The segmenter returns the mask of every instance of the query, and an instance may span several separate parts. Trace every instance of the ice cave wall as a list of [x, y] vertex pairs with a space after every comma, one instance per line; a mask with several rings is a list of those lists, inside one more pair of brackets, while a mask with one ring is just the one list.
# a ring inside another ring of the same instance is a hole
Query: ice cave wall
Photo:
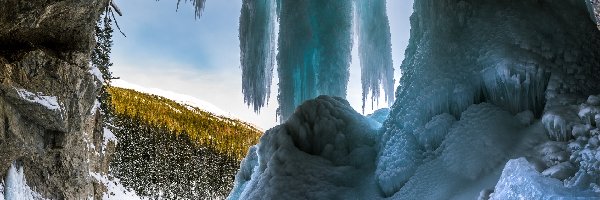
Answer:
[[[600, 33], [590, 17], [584, 1], [540, 1], [536, 0], [514, 1], [479, 1], [453, 0], [439, 1], [417, 0], [414, 5], [415, 12], [411, 17], [411, 36], [401, 68], [402, 76], [397, 92], [397, 99], [384, 126], [383, 146], [378, 160], [377, 179], [385, 194], [393, 194], [401, 189], [417, 171], [422, 163], [432, 157], [423, 154], [428, 149], [416, 141], [427, 133], [427, 123], [433, 123], [441, 115], [449, 114], [460, 120], [463, 112], [473, 104], [487, 102], [513, 114], [528, 110], [532, 111], [538, 119], [554, 107], [582, 103], [590, 95], [600, 93]], [[569, 132], [548, 135], [555, 140], [567, 140]], [[480, 149], [485, 152], [493, 149]]]
[[[435, 199], [469, 199], [477, 197], [499, 199], [574, 197], [588, 198], [598, 196], [598, 165], [600, 159], [598, 121], [600, 102], [596, 95], [600, 93], [600, 33], [594, 20], [598, 13], [598, 2], [581, 0], [510, 0], [504, 1], [482, 0], [415, 0], [411, 23], [411, 36], [404, 61], [401, 66], [402, 78], [396, 92], [396, 100], [379, 132], [366, 129], [346, 129], [339, 125], [324, 127], [331, 122], [346, 124], [368, 124], [374, 122], [364, 118], [348, 118], [356, 115], [335, 99], [320, 97], [299, 107], [287, 122], [268, 131], [242, 164], [231, 199], [294, 198]], [[349, 162], [337, 162], [324, 152], [330, 152], [339, 145], [343, 146], [340, 156]], [[350, 138], [374, 137], [374, 144], [367, 140], [360, 146]], [[306, 150], [307, 141], [311, 141], [324, 151]], [[377, 154], [361, 153], [370, 148], [374, 148]], [[345, 177], [353, 170], [358, 177]]]

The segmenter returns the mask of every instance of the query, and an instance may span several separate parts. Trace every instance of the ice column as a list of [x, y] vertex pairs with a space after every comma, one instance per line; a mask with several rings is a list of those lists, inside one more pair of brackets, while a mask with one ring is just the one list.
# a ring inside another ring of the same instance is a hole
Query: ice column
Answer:
[[278, 48], [279, 52], [277, 57], [279, 80], [279, 91], [278, 100], [280, 105], [278, 112], [280, 119], [284, 120], [293, 113], [294, 109], [305, 100], [314, 98], [321, 94], [341, 97], [345, 98], [349, 73], [349, 67], [351, 59], [352, 37], [352, 1], [295, 0], [291, 1], [283, 1], [278, 1], [279, 31]]

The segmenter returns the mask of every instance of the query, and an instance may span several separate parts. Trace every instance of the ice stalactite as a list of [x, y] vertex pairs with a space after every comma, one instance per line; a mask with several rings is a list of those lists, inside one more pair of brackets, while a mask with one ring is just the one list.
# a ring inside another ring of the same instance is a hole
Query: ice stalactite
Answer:
[[[196, 18], [200, 18], [202, 14], [205, 5], [205, 1], [207, 0], [183, 0], [183, 1], [187, 2], [190, 1], [195, 8], [195, 16]], [[179, 5], [182, 0], [179, 0], [177, 2], [177, 8], [179, 8]]]
[[248, 106], [252, 106], [257, 113], [266, 104], [270, 95], [270, 88], [272, 79], [274, 63], [275, 33], [275, 0], [244, 0], [242, 6], [239, 31], [240, 45], [241, 54], [240, 59], [242, 70], [242, 91], [244, 95], [244, 99]]
[[361, 63], [362, 67], [363, 102], [371, 91], [374, 100], [379, 97], [381, 84], [386, 92], [386, 101], [391, 102], [393, 98], [393, 69], [391, 55], [391, 38], [385, 4], [385, 0], [369, 1], [329, 1], [307, 0], [288, 1], [276, 0], [244, 0], [240, 20], [241, 61], [243, 72], [243, 91], [246, 103], [252, 106], [257, 113], [268, 101], [272, 77], [274, 44], [275, 16], [278, 17], [279, 25], [277, 62], [279, 81], [279, 106], [277, 114], [282, 121], [292, 114], [296, 107], [306, 100], [322, 95], [330, 95], [345, 98], [349, 76], [353, 38], [353, 21], [354, 17], [353, 6], [356, 5]]
[[365, 104], [369, 92], [371, 92], [371, 104], [378, 99], [380, 95], [380, 87], [382, 84], [385, 94], [385, 100], [389, 103], [393, 102], [394, 96], [394, 72], [391, 51], [391, 36], [389, 22], [386, 10], [386, 0], [355, 0], [356, 20], [355, 20], [358, 38], [359, 54], [361, 67], [362, 95], [363, 104], [362, 108], [364, 112]]
[[279, 52], [277, 56], [279, 80], [279, 92], [278, 99], [279, 103], [278, 114], [282, 121], [292, 114], [296, 107], [306, 100], [322, 94], [342, 97], [346, 96], [347, 83], [349, 78], [349, 67], [351, 59], [352, 37], [352, 1], [345, 1], [297, 0], [293, 1], [278, 1], [279, 31], [278, 48]]

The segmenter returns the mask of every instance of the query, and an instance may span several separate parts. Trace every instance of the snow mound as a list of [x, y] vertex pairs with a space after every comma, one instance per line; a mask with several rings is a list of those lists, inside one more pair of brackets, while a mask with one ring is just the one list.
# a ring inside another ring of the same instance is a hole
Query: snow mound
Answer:
[[490, 197], [493, 199], [503, 200], [522, 199], [599, 199], [598, 194], [591, 191], [584, 191], [576, 189], [571, 189], [564, 187], [563, 183], [557, 179], [545, 177], [537, 171], [535, 169], [525, 158], [520, 158], [518, 159], [510, 160], [506, 165], [499, 181]]
[[347, 101], [337, 97], [321, 96], [315, 99], [307, 101], [299, 107], [293, 115], [283, 124], [269, 130], [263, 135], [258, 145], [250, 149], [248, 157], [243, 161], [231, 194], [229, 199], [339, 199], [358, 198], [368, 199], [378, 195], [373, 179], [374, 164], [377, 153], [376, 149], [378, 137], [377, 133], [369, 124], [365, 117], [353, 110]]
[[522, 127], [515, 117], [506, 111], [487, 103], [470, 106], [461, 116], [461, 120], [452, 126], [444, 143], [444, 148], [442, 154], [443, 161], [448, 170], [456, 174], [460, 174], [469, 179], [474, 179], [502, 164], [507, 161], [508, 152], [511, 152], [515, 139], [519, 138], [519, 129]]

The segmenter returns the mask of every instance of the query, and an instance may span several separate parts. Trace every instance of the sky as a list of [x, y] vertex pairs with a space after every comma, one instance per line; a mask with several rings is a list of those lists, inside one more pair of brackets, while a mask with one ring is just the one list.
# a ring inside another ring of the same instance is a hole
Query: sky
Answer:
[[[204, 101], [224, 111], [229, 115], [251, 123], [265, 130], [279, 124], [275, 112], [277, 108], [277, 87], [278, 79], [275, 71], [271, 95], [267, 107], [263, 108], [260, 113], [256, 113], [244, 103], [241, 85], [241, 70], [239, 58], [239, 40], [238, 36], [239, 18], [242, 0], [207, 0], [201, 19], [195, 19], [193, 5], [182, 3], [177, 11], [176, 2], [168, 0], [157, 1], [147, 0], [115, 0], [124, 15], [116, 19], [126, 37], [116, 31], [113, 38], [114, 42], [111, 57], [114, 64], [112, 68], [113, 75], [130, 84], [169, 91], [190, 96]], [[412, 0], [388, 0], [387, 6], [392, 36], [392, 52], [395, 70], [396, 88], [401, 74], [399, 69], [409, 37], [410, 28], [409, 17], [412, 12]], [[360, 112], [362, 104], [361, 96], [360, 69], [355, 42], [348, 86], [348, 100], [355, 110]], [[382, 102], [374, 106], [374, 110], [388, 105]], [[368, 103], [364, 114], [372, 113], [371, 107]]]

